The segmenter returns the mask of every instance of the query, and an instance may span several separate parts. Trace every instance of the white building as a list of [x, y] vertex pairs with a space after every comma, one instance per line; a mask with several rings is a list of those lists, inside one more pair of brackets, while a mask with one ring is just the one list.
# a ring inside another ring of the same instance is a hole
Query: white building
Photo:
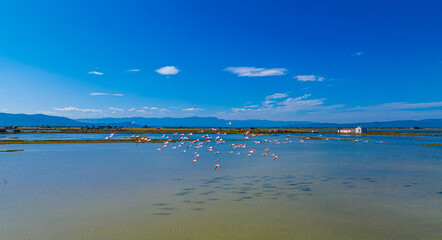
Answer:
[[355, 127], [355, 133], [359, 134], [363, 133], [367, 133], [367, 128], [364, 128], [360, 126], [359, 125], [356, 129]]
[[342, 128], [344, 129], [340, 129], [339, 128], [338, 133], [348, 134], [355, 133], [355, 129], [353, 128]]
[[358, 128], [343, 128], [338, 130], [338, 133], [346, 134], [350, 134], [357, 133], [355, 134], [367, 133], [367, 129], [360, 126], [356, 127]]

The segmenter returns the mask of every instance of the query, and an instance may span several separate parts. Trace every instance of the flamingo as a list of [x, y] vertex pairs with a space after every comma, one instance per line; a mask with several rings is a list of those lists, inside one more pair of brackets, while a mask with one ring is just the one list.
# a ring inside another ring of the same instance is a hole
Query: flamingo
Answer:
[[112, 133], [106, 137], [104, 137], [106, 138], [102, 140], [107, 140], [113, 137], [116, 132], [114, 132]]
[[217, 165], [213, 165], [215, 166], [214, 170], [216, 170], [219, 166], [220, 168], [220, 164], [215, 164]]
[[196, 162], [197, 162], [197, 158], [195, 158], [192, 162], [192, 164]]
[[227, 125], [231, 125], [232, 123], [232, 121], [231, 121], [227, 123]]
[[274, 160], [278, 158], [279, 158], [276, 154], [273, 159]]

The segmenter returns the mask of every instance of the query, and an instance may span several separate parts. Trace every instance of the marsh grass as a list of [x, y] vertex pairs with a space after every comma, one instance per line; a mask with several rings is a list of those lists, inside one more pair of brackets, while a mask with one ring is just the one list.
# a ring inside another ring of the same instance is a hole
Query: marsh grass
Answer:
[[24, 151], [24, 149], [15, 149], [11, 150], [0, 150], [0, 152], [15, 152]]

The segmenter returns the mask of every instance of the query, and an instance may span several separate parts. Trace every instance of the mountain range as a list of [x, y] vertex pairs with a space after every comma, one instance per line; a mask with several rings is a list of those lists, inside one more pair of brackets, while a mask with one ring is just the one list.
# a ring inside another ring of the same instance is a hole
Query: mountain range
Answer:
[[[226, 120], [213, 117], [197, 117], [175, 118], [165, 117], [167, 118], [145, 118], [141, 117], [125, 118], [107, 118], [85, 119], [72, 119], [64, 117], [52, 116], [41, 114], [18, 114], [0, 113], [0, 126], [40, 126], [44, 125], [55, 126], [70, 126], [74, 127], [83, 126], [115, 126], [126, 127], [130, 126], [137, 127], [141, 127], [145, 126], [152, 127], [223, 127], [246, 128], [252, 127], [261, 128], [274, 128], [313, 127], [322, 128], [329, 127], [333, 128], [362, 126], [372, 128], [376, 127], [381, 128], [390, 128], [394, 127], [411, 128], [415, 127], [426, 128], [442, 128], [442, 119], [408, 120], [377, 122], [343, 123], [323, 123], [300, 121], [281, 121], [259, 120], [252, 119], [248, 120], [234, 120], [230, 126], [226, 124], [231, 120]], [[134, 120], [135, 124], [131, 125]]]

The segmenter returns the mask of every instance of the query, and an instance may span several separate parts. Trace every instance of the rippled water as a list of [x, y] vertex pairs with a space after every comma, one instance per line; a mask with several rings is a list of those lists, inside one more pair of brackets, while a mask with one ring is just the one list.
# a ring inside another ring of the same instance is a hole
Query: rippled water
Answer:
[[[228, 153], [231, 143], [244, 143], [244, 141], [233, 141], [214, 146], [219, 155], [206, 151], [206, 147], [181, 153], [182, 148], [170, 150], [179, 143], [171, 144], [161, 151], [155, 151], [161, 144], [136, 144], [124, 143], [92, 144], [3, 145], [0, 149], [24, 149], [24, 152], [0, 153], [0, 177], [8, 180], [0, 183], [0, 239], [441, 239], [442, 205], [442, 147], [415, 145], [422, 140], [406, 137], [371, 137], [368, 143], [345, 141], [311, 141], [283, 144], [283, 137], [264, 137], [273, 140], [278, 139], [282, 144], [265, 143], [255, 146], [249, 140], [246, 149], [235, 149], [233, 154]], [[277, 153], [280, 158], [275, 160], [261, 156], [265, 147], [271, 148], [270, 153]], [[197, 163], [191, 164], [194, 150], [202, 154]], [[256, 152], [250, 157], [245, 157], [251, 148], [256, 148]], [[220, 158], [221, 167], [214, 171], [215, 161]]]

